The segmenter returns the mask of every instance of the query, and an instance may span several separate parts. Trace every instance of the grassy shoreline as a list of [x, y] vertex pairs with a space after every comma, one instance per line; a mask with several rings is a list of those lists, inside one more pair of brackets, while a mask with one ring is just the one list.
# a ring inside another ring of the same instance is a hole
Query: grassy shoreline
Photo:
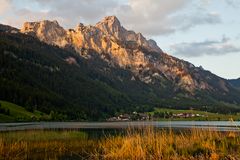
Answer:
[[[147, 112], [144, 114], [151, 115], [151, 120], [156, 121], [170, 121], [168, 120], [175, 121], [227, 121], [231, 120], [238, 121], [240, 120], [240, 113], [228, 114], [221, 114], [202, 111], [194, 110], [183, 110], [164, 108], [156, 108], [151, 112]], [[0, 111], [5, 111], [4, 113], [0, 112], [0, 123], [3, 122], [7, 123], [10, 122], [36, 122], [43, 121], [47, 122], [52, 121], [68, 121], [65, 119], [60, 119], [63, 117], [57, 117], [62, 114], [56, 115], [58, 113], [48, 114], [44, 113], [36, 110], [32, 112], [26, 110], [25, 108], [10, 102], [0, 100]], [[173, 117], [168, 117], [170, 113], [171, 114], [180, 114], [178, 113], [193, 114], [198, 114], [202, 116], [196, 117], [181, 118]], [[162, 116], [154, 117], [155, 114], [162, 115]], [[166, 117], [164, 116], [166, 113]]]
[[191, 129], [187, 131], [178, 132], [174, 132], [171, 130], [155, 130], [149, 127], [137, 130], [129, 129], [126, 134], [110, 136], [104, 136], [101, 138], [96, 139], [88, 137], [86, 133], [79, 131], [29, 131], [5, 132], [0, 133], [0, 159], [79, 159], [102, 159], [113, 160], [117, 159], [121, 160], [130, 159], [144, 160], [147, 159], [153, 160], [164, 159], [180, 159], [184, 160], [191, 159], [210, 159], [214, 160], [227, 159], [240, 159], [240, 133], [236, 132], [218, 132], [213, 130]]

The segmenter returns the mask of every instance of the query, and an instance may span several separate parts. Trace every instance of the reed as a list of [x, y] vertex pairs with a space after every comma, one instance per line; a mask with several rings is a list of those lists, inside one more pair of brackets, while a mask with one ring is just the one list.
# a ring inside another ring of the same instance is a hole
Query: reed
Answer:
[[39, 131], [21, 131], [1, 133], [0, 136], [0, 159], [18, 160], [29, 159], [59, 159], [62, 157], [75, 157], [80, 158], [88, 156], [88, 153], [92, 152], [93, 146], [96, 146], [97, 144], [95, 140], [88, 139], [87, 135], [85, 133], [77, 131]]
[[28, 131], [8, 132], [0, 133], [0, 159], [22, 160], [23, 159], [95, 159], [118, 160], [157, 160], [161, 159], [165, 160], [175, 160], [208, 159], [212, 160], [229, 159], [240, 159], [240, 136], [238, 132], [220, 132], [212, 130], [194, 129], [178, 132], [176, 132], [170, 129], [159, 130], [149, 127], [148, 128], [136, 129], [129, 129], [126, 133], [121, 135], [107, 136], [97, 139], [89, 138], [85, 133], [77, 131]]
[[124, 136], [110, 137], [103, 139], [100, 143], [99, 147], [100, 145], [102, 152], [100, 156], [99, 153], [96, 153], [96, 159], [104, 159], [109, 160], [116, 159], [151, 160], [157, 160], [162, 159], [166, 160], [191, 159], [204, 159], [208, 160], [229, 159], [240, 159], [240, 138], [239, 133], [235, 132], [218, 132], [213, 130], [193, 129], [187, 131], [181, 132], [174, 132], [170, 129], [171, 130], [155, 130], [152, 128], [147, 128], [140, 131], [134, 132], [128, 132], [128, 134]]

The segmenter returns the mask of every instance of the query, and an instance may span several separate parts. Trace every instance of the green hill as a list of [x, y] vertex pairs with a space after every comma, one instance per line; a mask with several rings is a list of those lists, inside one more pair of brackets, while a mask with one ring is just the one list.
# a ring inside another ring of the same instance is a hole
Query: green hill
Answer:
[[35, 121], [40, 119], [44, 116], [46, 116], [46, 115], [38, 111], [35, 111], [32, 113], [28, 111], [24, 108], [15, 104], [8, 102], [4, 101], [0, 101], [0, 122], [7, 122], [24, 121]]

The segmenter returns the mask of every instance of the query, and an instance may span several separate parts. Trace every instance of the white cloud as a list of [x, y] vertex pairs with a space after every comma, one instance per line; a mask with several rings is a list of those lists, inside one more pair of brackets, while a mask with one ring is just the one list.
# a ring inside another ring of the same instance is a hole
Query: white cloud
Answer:
[[225, 0], [226, 3], [231, 6], [235, 8], [238, 8], [240, 4], [239, 0]]
[[240, 3], [239, 0], [203, 0], [201, 1], [202, 5], [208, 5], [212, 2], [221, 2], [222, 1], [229, 5], [233, 7], [235, 7], [239, 6]]
[[[70, 0], [72, 1], [66, 0], [25, 0], [26, 6], [21, 8], [19, 6], [15, 6], [15, 9], [11, 11], [8, 15], [2, 18], [4, 22], [14, 26], [19, 27], [26, 21], [39, 21], [45, 19], [56, 20], [58, 21], [67, 28], [74, 27], [80, 22], [89, 23], [94, 23], [109, 14], [110, 14], [113, 9], [119, 6], [117, 0], [106, 0], [102, 1], [96, 0]], [[17, 0], [8, 0], [12, 2], [13, 6]], [[38, 6], [37, 7], [31, 8], [32, 5]]]
[[[16, 27], [20, 28], [23, 24], [24, 22], [29, 21], [37, 21], [47, 19], [54, 19], [54, 18], [50, 16], [47, 12], [43, 11], [32, 11], [28, 9], [24, 8], [25, 9], [20, 9], [15, 11], [13, 15], [12, 14], [4, 16], [3, 23]], [[61, 19], [58, 20], [61, 21]]]
[[223, 37], [221, 41], [212, 41], [208, 40], [201, 42], [185, 43], [185, 42], [172, 45], [170, 47], [172, 51], [175, 55], [181, 55], [185, 57], [199, 57], [205, 55], [224, 55], [230, 53], [240, 52], [240, 47], [238, 47], [232, 44], [231, 43], [229, 38]]
[[133, 29], [148, 35], [157, 35], [162, 34], [171, 33], [175, 31], [175, 29], [173, 25], [174, 17], [173, 15], [177, 12], [185, 7], [190, 1], [188, 0], [177, 0], [173, 1], [159, 0], [158, 1], [154, 0], [130, 0], [128, 5], [122, 6], [120, 6], [116, 12], [119, 17], [127, 27], [128, 28]]
[[185, 15], [176, 17], [176, 18], [175, 22], [177, 23], [176, 25], [177, 27], [177, 24], [181, 24], [175, 29], [182, 30], [188, 30], [188, 29], [198, 25], [211, 24], [217, 24], [222, 22], [221, 18], [219, 14], [215, 12], [205, 13], [196, 13], [192, 15]]
[[[20, 8], [15, 7], [14, 11], [11, 11], [12, 15], [4, 17], [4, 22], [15, 26], [20, 27], [24, 21], [37, 21], [45, 19], [58, 20], [64, 27], [68, 28], [75, 27], [80, 22], [93, 24], [108, 15], [116, 15], [127, 29], [135, 30], [136, 32], [140, 32], [147, 36], [155, 36], [173, 33], [180, 30], [187, 30], [198, 25], [207, 24], [213, 24], [220, 23], [221, 19], [219, 15], [215, 13], [201, 12], [197, 11], [197, 9], [193, 7], [196, 11], [182, 13], [183, 10], [190, 5], [194, 6], [191, 0], [176, 0], [172, 1], [160, 0], [129, 0], [124, 3], [119, 0], [71, 0], [25, 0], [26, 5], [29, 4], [33, 4], [37, 5], [39, 9], [28, 7]], [[13, 2], [13, 0], [1, 0], [4, 2]]]
[[61, 19], [65, 25], [67, 27], [71, 27], [75, 26], [80, 22], [90, 23], [94, 23], [111, 13], [113, 9], [119, 6], [118, 2], [115, 0], [105, 0], [101, 1], [97, 0], [70, 0], [72, 1], [66, 0], [31, 0], [37, 2], [40, 6], [48, 8], [48, 16], [53, 18], [54, 19]]
[[10, 9], [11, 5], [11, 4], [10, 0], [1, 0], [0, 3], [0, 15], [4, 14], [6, 11]]

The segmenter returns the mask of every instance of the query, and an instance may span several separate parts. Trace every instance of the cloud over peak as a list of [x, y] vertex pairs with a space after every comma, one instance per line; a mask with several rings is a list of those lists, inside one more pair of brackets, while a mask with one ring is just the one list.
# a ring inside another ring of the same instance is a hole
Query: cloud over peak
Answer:
[[[12, 5], [14, 9], [12, 10], [10, 15], [2, 18], [5, 23], [19, 27], [25, 21], [37, 21], [45, 19], [56, 19], [65, 26], [63, 27], [70, 28], [80, 22], [93, 24], [103, 17], [110, 15], [116, 15], [121, 21], [126, 28], [140, 32], [148, 36], [155, 36], [169, 34], [183, 30], [187, 30], [198, 25], [221, 23], [221, 18], [217, 13], [199, 12], [200, 11], [192, 12], [184, 12], [184, 9], [193, 2], [189, 0], [176, 0], [172, 1], [160, 0], [128, 0], [124, 1], [116, 0], [105, 0], [103, 1], [95, 0], [24, 0], [26, 6], [14, 6], [18, 0], [1, 0], [1, 11], [6, 12], [7, 6]], [[27, 7], [28, 4], [35, 4], [36, 7]]]
[[223, 55], [231, 53], [240, 52], [240, 47], [231, 44], [230, 39], [223, 36], [222, 40], [218, 41], [204, 40], [206, 41], [201, 42], [197, 42], [187, 43], [185, 42], [172, 45], [170, 47], [172, 51], [175, 55], [179, 55], [187, 57], [199, 57], [205, 55]]

